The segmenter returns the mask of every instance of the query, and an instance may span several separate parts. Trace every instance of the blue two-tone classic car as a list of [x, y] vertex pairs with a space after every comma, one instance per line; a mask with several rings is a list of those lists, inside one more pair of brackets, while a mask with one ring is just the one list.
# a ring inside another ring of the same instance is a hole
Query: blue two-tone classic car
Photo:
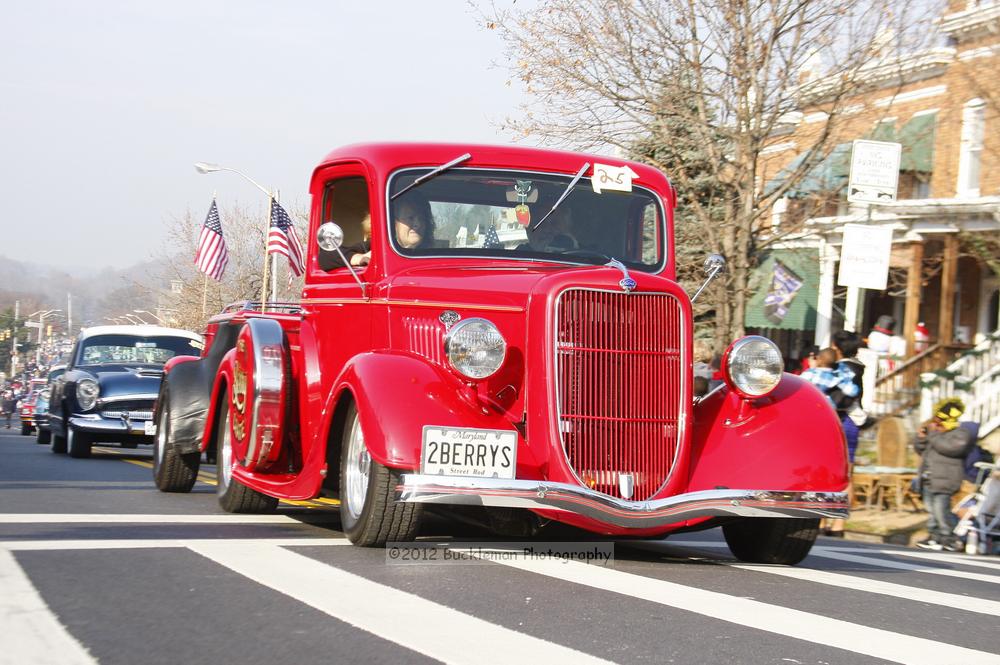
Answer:
[[65, 372], [51, 386], [48, 410], [48, 424], [51, 431], [50, 445], [54, 453], [68, 453], [73, 457], [89, 457], [94, 443], [118, 443], [126, 447], [153, 442], [155, 427], [152, 417], [165, 363], [175, 356], [198, 356], [203, 345], [201, 336], [184, 330], [153, 326], [99, 326], [84, 329], [78, 337]]

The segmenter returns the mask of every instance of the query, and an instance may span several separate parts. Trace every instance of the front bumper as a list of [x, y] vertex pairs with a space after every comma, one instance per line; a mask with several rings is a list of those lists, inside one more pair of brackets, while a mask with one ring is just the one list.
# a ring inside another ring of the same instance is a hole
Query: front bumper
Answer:
[[81, 432], [97, 434], [113, 434], [130, 437], [145, 438], [152, 436], [146, 434], [145, 427], [146, 420], [130, 420], [127, 425], [123, 419], [112, 419], [99, 416], [92, 416], [74, 415], [69, 418], [69, 424], [72, 429]]
[[721, 516], [801, 518], [846, 518], [849, 513], [847, 492], [817, 492], [725, 489], [699, 491], [651, 501], [634, 502], [615, 498], [575, 485], [543, 481], [490, 479], [413, 474], [404, 474], [397, 489], [397, 500], [404, 502], [486, 506], [564, 511], [584, 516], [611, 526], [641, 529], [664, 527], [695, 518]]

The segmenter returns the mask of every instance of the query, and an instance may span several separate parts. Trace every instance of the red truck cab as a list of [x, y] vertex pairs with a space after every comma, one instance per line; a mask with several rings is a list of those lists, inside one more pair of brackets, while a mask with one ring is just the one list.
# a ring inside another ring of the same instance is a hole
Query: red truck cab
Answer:
[[808, 383], [781, 371], [781, 356], [770, 341], [754, 336], [735, 341], [724, 357], [725, 384], [697, 401], [692, 394], [692, 318], [690, 298], [676, 282], [673, 240], [674, 190], [662, 173], [646, 165], [600, 156], [530, 148], [435, 144], [365, 144], [336, 149], [314, 171], [305, 282], [300, 303], [232, 306], [209, 322], [203, 357], [174, 359], [168, 366], [157, 405], [156, 483], [164, 491], [190, 490], [203, 452], [219, 462], [219, 500], [228, 511], [270, 511], [280, 499], [340, 498], [343, 530], [355, 544], [372, 545], [414, 538], [428, 503], [477, 515], [503, 533], [525, 533], [551, 519], [610, 536], [652, 536], [721, 525], [732, 550], [742, 560], [795, 563], [809, 552], [821, 518], [846, 516], [848, 475], [845, 441], [830, 402]]

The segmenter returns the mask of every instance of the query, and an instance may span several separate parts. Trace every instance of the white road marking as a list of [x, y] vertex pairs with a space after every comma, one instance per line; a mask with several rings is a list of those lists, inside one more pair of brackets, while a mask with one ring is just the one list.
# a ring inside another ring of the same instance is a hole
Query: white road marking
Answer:
[[[200, 515], [140, 514], [54, 514], [8, 513], [0, 515], [0, 524], [55, 524], [64, 523], [69, 524], [82, 523], [105, 524], [117, 523], [138, 524], [303, 524], [303, 521], [286, 514], [254, 515], [226, 514]], [[308, 512], [308, 522], [326, 521], [320, 514]], [[325, 519], [338, 519], [332, 514]]]
[[[860, 548], [831, 548], [823, 546], [814, 546], [810, 552], [810, 556], [828, 558], [877, 567], [911, 571], [990, 583], [1000, 584], [1000, 575], [991, 575], [939, 567], [912, 564], [867, 556], [850, 554], [854, 551], [868, 553], [883, 552], [883, 550], [871, 550]], [[659, 541], [663, 546], [718, 548], [728, 548], [724, 542], [708, 541]], [[941, 563], [953, 563], [975, 565], [981, 562], [966, 560], [959, 556], [948, 558], [928, 556], [928, 560], [939, 559]], [[892, 554], [903, 554], [897, 550], [886, 550]]]
[[97, 662], [77, 640], [69, 633], [48, 608], [36, 589], [11, 553], [0, 551], [0, 588], [4, 589], [0, 596], [0, 639], [0, 663], [14, 665], [30, 664], [35, 665], [91, 665]]
[[939, 665], [943, 663], [983, 664], [1000, 665], [1000, 655], [870, 627], [736, 596], [704, 590], [615, 570], [575, 562], [533, 560], [529, 561], [496, 561], [501, 565], [668, 606], [748, 627], [908, 665]]
[[898, 555], [914, 558], [942, 561], [969, 566], [1000, 570], [1000, 559], [994, 557], [990, 558], [985, 556], [955, 554], [912, 550], [895, 550], [889, 549], [865, 550], [858, 548], [826, 548], [832, 550], [842, 552], [877, 552], [881, 554]]
[[244, 546], [251, 546], [263, 544], [285, 547], [316, 546], [336, 546], [351, 545], [346, 538], [315, 538], [268, 538], [246, 539], [146, 539], [104, 540], [68, 540], [0, 541], [0, 550], [15, 551], [38, 551], [124, 549], [143, 549], [182, 548], [223, 543]]
[[800, 580], [828, 585], [843, 589], [849, 589], [934, 604], [972, 612], [981, 613], [996, 617], [1000, 615], [1000, 602], [975, 597], [937, 591], [850, 575], [800, 567], [759, 565], [719, 562], [730, 567], [773, 574]]
[[447, 663], [470, 663], [550, 662], [603, 663], [608, 662], [568, 648], [497, 625], [414, 595], [385, 586], [279, 547], [260, 545], [248, 547], [213, 544], [191, 547], [193, 551], [260, 584], [266, 586], [379, 637]]

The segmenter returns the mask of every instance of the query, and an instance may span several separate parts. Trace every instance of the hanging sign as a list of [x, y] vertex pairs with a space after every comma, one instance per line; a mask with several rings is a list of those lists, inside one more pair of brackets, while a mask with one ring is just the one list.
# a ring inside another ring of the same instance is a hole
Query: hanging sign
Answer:
[[843, 237], [838, 278], [838, 285], [878, 290], [886, 290], [892, 244], [893, 230], [889, 227], [874, 227], [863, 225], [848, 224], [843, 227]]
[[854, 140], [853, 146], [847, 198], [849, 202], [876, 204], [896, 201], [901, 151], [901, 143], [861, 140]]

